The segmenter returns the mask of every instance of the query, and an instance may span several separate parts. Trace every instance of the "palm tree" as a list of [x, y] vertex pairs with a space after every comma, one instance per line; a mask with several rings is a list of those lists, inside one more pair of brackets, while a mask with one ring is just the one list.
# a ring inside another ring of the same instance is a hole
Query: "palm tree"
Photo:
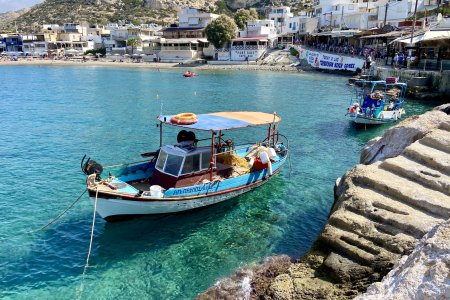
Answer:
[[131, 54], [135, 53], [134, 52], [134, 50], [137, 46], [141, 45], [141, 40], [137, 38], [129, 38], [127, 41], [127, 46], [131, 46]]

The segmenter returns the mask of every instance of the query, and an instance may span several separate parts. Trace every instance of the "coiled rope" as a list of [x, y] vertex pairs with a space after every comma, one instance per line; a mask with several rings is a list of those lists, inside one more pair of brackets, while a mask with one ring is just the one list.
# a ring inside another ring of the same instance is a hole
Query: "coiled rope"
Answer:
[[94, 203], [94, 207], [93, 214], [91, 231], [89, 248], [86, 260], [86, 264], [85, 264], [81, 280], [80, 286], [77, 292], [77, 299], [80, 300], [84, 287], [84, 281], [88, 266], [89, 266], [89, 261], [91, 253], [95, 224], [96, 209], [97, 205], [98, 193], [98, 186], [97, 184], [96, 190], [96, 194]]

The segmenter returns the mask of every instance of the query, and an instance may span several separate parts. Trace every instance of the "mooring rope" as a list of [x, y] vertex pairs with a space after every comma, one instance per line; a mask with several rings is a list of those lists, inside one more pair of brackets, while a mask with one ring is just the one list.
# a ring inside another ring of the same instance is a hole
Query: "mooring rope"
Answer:
[[94, 207], [92, 223], [91, 231], [89, 248], [86, 260], [86, 264], [85, 264], [81, 280], [80, 286], [78, 290], [77, 297], [78, 300], [81, 299], [81, 295], [83, 291], [84, 285], [84, 279], [89, 265], [89, 261], [91, 253], [95, 224], [96, 211], [98, 195], [98, 185], [96, 189], [96, 194], [94, 203]]
[[289, 178], [291, 178], [292, 172], [291, 158], [289, 157], [291, 156], [289, 152], [288, 154], [288, 158], [289, 168]]
[[80, 200], [82, 196], [86, 193], [87, 189], [85, 189], [81, 195], [72, 203], [62, 212], [56, 217], [48, 223], [45, 225], [36, 230], [27, 232], [29, 234], [33, 234], [43, 230], [52, 224], [60, 218], [71, 208]]

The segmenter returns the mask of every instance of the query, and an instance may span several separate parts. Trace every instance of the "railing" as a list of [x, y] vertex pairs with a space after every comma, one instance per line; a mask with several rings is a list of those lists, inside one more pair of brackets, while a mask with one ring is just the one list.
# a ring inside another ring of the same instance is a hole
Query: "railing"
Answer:
[[268, 48], [264, 45], [247, 45], [245, 46], [232, 46], [231, 49], [234, 50], [260, 50]]
[[162, 45], [161, 50], [194, 50], [196, 49], [191, 49], [191, 47], [187, 46], [163, 46]]
[[418, 69], [426, 71], [427, 70], [436, 70], [441, 71], [446, 70], [450, 70], [450, 60], [441, 60], [439, 61], [435, 59], [424, 59], [420, 60], [417, 66]]

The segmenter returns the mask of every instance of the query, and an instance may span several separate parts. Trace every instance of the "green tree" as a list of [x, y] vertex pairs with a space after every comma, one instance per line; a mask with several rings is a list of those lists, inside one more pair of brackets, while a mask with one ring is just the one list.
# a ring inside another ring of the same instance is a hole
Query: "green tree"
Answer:
[[244, 29], [247, 21], [249, 20], [253, 20], [258, 19], [258, 14], [255, 8], [250, 8], [249, 10], [243, 9], [238, 9], [234, 17], [235, 22], [239, 29]]
[[132, 49], [131, 54], [135, 53], [134, 52], [134, 50], [137, 46], [141, 45], [141, 40], [136, 38], [129, 38], [127, 41], [127, 46], [131, 46], [131, 51]]
[[237, 27], [233, 19], [225, 15], [221, 15], [220, 17], [216, 19], [209, 23], [205, 29], [206, 34], [209, 41], [217, 48], [223, 48], [224, 44], [228, 42], [232, 39], [236, 37], [237, 33]]

